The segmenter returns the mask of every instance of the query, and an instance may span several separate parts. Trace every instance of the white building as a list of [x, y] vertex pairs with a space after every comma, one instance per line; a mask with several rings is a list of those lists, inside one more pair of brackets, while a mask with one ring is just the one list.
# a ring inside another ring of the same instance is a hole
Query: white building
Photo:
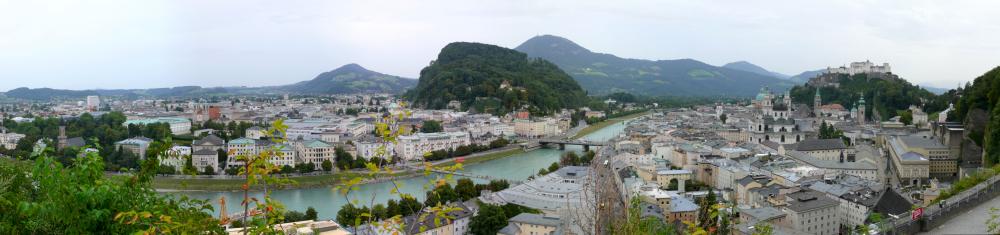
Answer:
[[86, 101], [86, 109], [90, 111], [95, 111], [100, 108], [100, 100], [99, 96], [87, 96]]
[[394, 155], [395, 148], [393, 143], [389, 142], [382, 143], [377, 141], [371, 140], [362, 140], [353, 142], [357, 153], [355, 157], [358, 157], [366, 159], [370, 159], [378, 154], [378, 150], [381, 146], [385, 145], [385, 152], [382, 158], [389, 159]]
[[238, 138], [230, 141], [227, 145], [227, 151], [229, 154], [227, 161], [227, 167], [239, 167], [244, 165], [244, 162], [238, 160], [239, 156], [255, 156], [265, 151], [275, 150], [275, 155], [268, 159], [270, 163], [280, 166], [294, 166], [297, 161], [296, 151], [292, 146], [285, 144], [275, 144], [269, 141], [261, 140], [255, 140], [247, 138]]
[[177, 135], [191, 134], [191, 120], [186, 118], [166, 117], [158, 117], [160, 118], [139, 119], [133, 120], [129, 120], [123, 123], [124, 126], [135, 125], [148, 125], [156, 123], [165, 123], [169, 124], [172, 134]]
[[853, 62], [848, 66], [843, 66], [835, 68], [828, 68], [826, 73], [835, 73], [852, 75], [856, 74], [867, 73], [891, 73], [891, 68], [888, 63], [884, 63], [880, 67], [869, 61], [863, 62]]
[[438, 133], [418, 133], [406, 136], [401, 136], [397, 138], [397, 143], [395, 147], [396, 154], [404, 160], [418, 160], [422, 158], [425, 153], [431, 152], [437, 150], [443, 150], [454, 149], [460, 146], [472, 144], [468, 132], [440, 132]]
[[296, 151], [301, 162], [306, 163], [312, 163], [316, 165], [317, 169], [320, 169], [322, 163], [327, 160], [334, 163], [335, 153], [335, 146], [320, 140], [307, 140], [305, 141], [298, 141], [294, 143], [295, 151]]
[[2, 146], [6, 149], [10, 150], [11, 149], [15, 149], [18, 141], [19, 141], [26, 136], [24, 134], [12, 133], [8, 133], [6, 132], [6, 128], [0, 127], [1, 131], [0, 132], [0, 146]]
[[838, 234], [840, 222], [839, 205], [839, 201], [833, 199], [823, 193], [811, 190], [804, 190], [786, 194], [786, 201], [787, 205], [783, 210], [788, 216], [791, 228], [805, 234], [828, 235]]

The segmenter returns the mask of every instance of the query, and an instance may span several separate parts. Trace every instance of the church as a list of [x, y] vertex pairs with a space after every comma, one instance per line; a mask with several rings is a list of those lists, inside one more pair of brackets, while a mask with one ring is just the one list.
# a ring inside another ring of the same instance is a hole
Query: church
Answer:
[[755, 98], [751, 102], [755, 117], [750, 123], [749, 129], [750, 131], [749, 142], [762, 143], [766, 141], [770, 141], [781, 144], [793, 144], [806, 139], [806, 133], [801, 126], [812, 124], [798, 121], [792, 117], [793, 111], [790, 94], [786, 91], [779, 99], [768, 87], [763, 87]]

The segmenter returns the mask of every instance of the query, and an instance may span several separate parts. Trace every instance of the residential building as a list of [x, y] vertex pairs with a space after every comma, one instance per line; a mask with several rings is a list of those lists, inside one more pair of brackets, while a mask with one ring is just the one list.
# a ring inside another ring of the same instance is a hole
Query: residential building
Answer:
[[146, 155], [146, 151], [153, 140], [145, 137], [135, 137], [120, 141], [115, 143], [115, 148], [130, 152], [141, 158], [139, 159], [145, 159]]
[[225, 140], [215, 135], [209, 135], [205, 137], [197, 140], [192, 141], [192, 150], [195, 152], [203, 150], [217, 151], [218, 150], [226, 150], [226, 145]]
[[191, 153], [192, 163], [201, 173], [208, 167], [210, 167], [216, 171], [220, 170], [219, 165], [218, 153], [216, 150], [206, 149], [201, 149]]
[[21, 139], [25, 137], [25, 134], [12, 133], [8, 133], [6, 128], [0, 126], [0, 146], [1, 146], [8, 150], [15, 149], [17, 144]]
[[319, 140], [306, 140], [304, 141], [297, 141], [293, 144], [300, 160], [303, 163], [313, 163], [318, 170], [324, 161], [334, 162], [335, 156], [335, 146], [329, 143]]
[[[828, 161], [839, 161], [841, 157], [847, 157], [844, 155], [853, 155], [853, 151], [847, 147], [842, 139], [836, 138], [838, 139], [807, 139], [796, 144], [794, 150], [801, 152], [818, 159]], [[853, 159], [845, 159], [845, 161], [853, 162]]]
[[417, 133], [410, 135], [398, 137], [395, 147], [396, 154], [404, 160], [421, 160], [425, 153], [432, 152], [438, 150], [447, 150], [454, 149], [460, 146], [466, 146], [472, 144], [468, 132], [439, 132], [437, 133]]
[[829, 197], [823, 193], [812, 190], [802, 189], [801, 191], [786, 194], [785, 196], [787, 203], [783, 210], [788, 217], [792, 229], [808, 234], [825, 235], [839, 234], [839, 227], [840, 215], [838, 211], [839, 202]]
[[558, 217], [547, 216], [536, 214], [522, 213], [508, 219], [508, 225], [500, 230], [497, 234], [510, 235], [550, 235], [563, 234], [563, 228]]

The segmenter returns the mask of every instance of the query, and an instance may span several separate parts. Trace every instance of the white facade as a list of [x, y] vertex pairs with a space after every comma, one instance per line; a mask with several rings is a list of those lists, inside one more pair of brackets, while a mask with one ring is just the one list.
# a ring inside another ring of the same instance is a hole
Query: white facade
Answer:
[[99, 96], [87, 96], [86, 101], [86, 107], [88, 110], [95, 111], [100, 107], [100, 100]]
[[437, 133], [419, 133], [412, 135], [398, 137], [395, 149], [398, 156], [405, 160], [418, 160], [422, 158], [425, 153], [431, 152], [437, 150], [444, 150], [453, 149], [465, 145], [470, 145], [471, 141], [468, 132], [441, 132]]
[[357, 153], [355, 157], [360, 157], [366, 159], [370, 159], [376, 156], [379, 147], [385, 144], [385, 155], [380, 157], [387, 159], [391, 158], [394, 154], [395, 149], [393, 143], [389, 142], [383, 143], [368, 141], [358, 141], [354, 143]]
[[19, 141], [26, 136], [23, 134], [13, 133], [9, 133], [3, 132], [5, 133], [0, 133], [0, 145], [9, 150], [11, 149], [15, 149], [18, 141]]
[[887, 63], [883, 63], [883, 65], [879, 66], [869, 61], [865, 61], [863, 62], [853, 62], [848, 66], [843, 66], [835, 68], [828, 68], [826, 73], [832, 73], [847, 74], [851, 75], [865, 73], [891, 73], [891, 66]]

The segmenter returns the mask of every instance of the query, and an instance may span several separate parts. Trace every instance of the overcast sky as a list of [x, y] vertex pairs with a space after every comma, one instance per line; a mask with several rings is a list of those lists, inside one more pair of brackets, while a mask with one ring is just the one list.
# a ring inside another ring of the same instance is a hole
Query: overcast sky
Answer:
[[693, 58], [716, 66], [743, 59], [777, 72], [793, 75], [808, 70], [838, 66], [854, 61], [890, 62], [894, 72], [915, 83], [950, 88], [979, 76], [1000, 63], [1000, 1], [738, 1], [468, 1], [131, 1], [34, 1], [0, 0], [0, 91], [21, 87], [45, 87], [71, 89], [168, 87], [186, 85], [213, 86], [251, 86], [288, 84], [313, 78], [317, 74], [353, 62], [379, 72], [415, 78], [446, 43], [457, 41], [481, 42], [512, 48], [535, 35], [550, 34], [566, 37], [591, 50], [628, 58], [657, 59]]

